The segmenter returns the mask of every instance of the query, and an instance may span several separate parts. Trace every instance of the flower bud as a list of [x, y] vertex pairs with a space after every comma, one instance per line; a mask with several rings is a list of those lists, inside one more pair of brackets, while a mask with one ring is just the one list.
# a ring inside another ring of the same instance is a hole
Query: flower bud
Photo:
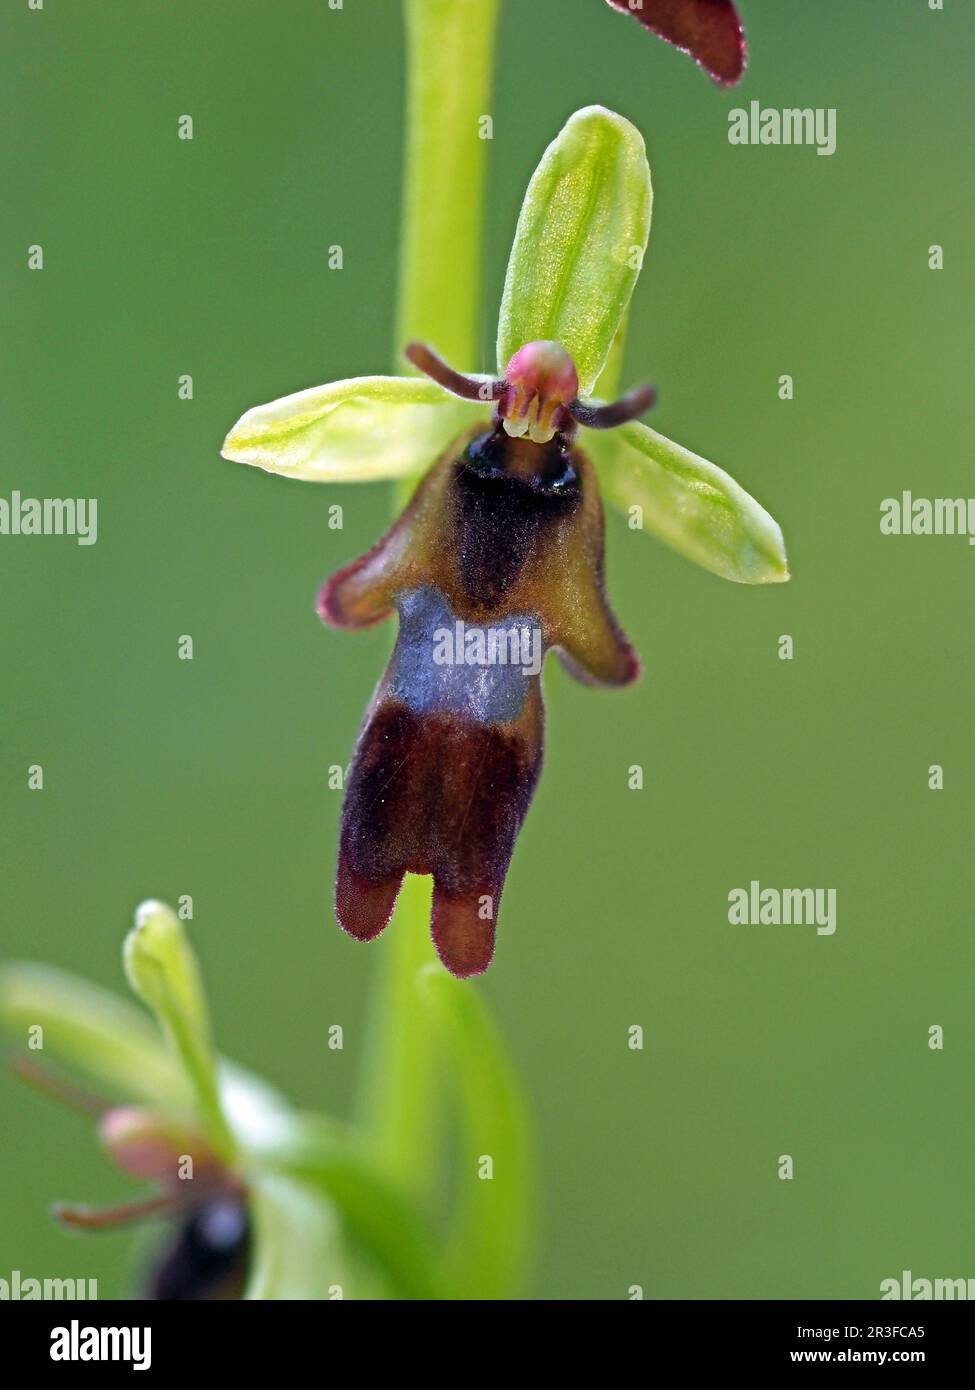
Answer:
[[117, 1107], [106, 1112], [99, 1124], [100, 1137], [106, 1150], [120, 1168], [131, 1176], [155, 1182], [169, 1189], [178, 1183], [180, 1164], [188, 1157], [192, 1159], [194, 1179], [214, 1177], [220, 1170], [219, 1161], [201, 1138], [191, 1131], [178, 1128], [152, 1111], [136, 1107]]

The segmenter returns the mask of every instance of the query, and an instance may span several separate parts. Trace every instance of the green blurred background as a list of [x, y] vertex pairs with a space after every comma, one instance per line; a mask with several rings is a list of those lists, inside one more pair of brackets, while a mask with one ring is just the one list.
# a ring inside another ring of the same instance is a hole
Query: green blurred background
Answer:
[[[490, 371], [497, 301], [521, 193], [542, 149], [574, 108], [598, 101], [627, 114], [645, 134], [656, 188], [652, 242], [632, 312], [626, 379], [658, 382], [657, 427], [726, 467], [782, 521], [795, 578], [771, 591], [727, 585], [610, 519], [609, 593], [647, 668], [641, 685], [622, 694], [583, 689], [550, 668], [547, 766], [505, 889], [496, 961], [482, 983], [525, 1080], [541, 1141], [541, 1244], [534, 1292], [550, 1298], [621, 1298], [637, 1283], [649, 1298], [877, 1297], [884, 1276], [975, 1276], [970, 1204], [972, 1044], [972, 551], [963, 538], [882, 538], [878, 504], [905, 487], [928, 497], [972, 494], [970, 98], [975, 22], [959, 2], [932, 13], [924, 0], [741, 0], [752, 62], [733, 95], [598, 0], [507, 0], [503, 8], [489, 173], [482, 361], [459, 365]], [[99, 543], [2, 537], [2, 954], [42, 959], [123, 989], [119, 945], [139, 899], [190, 895], [221, 1048], [307, 1105], [351, 1113], [369, 995], [390, 940], [363, 947], [342, 936], [329, 911], [340, 794], [327, 789], [328, 765], [346, 761], [391, 634], [325, 631], [312, 610], [318, 582], [371, 544], [388, 520], [389, 488], [298, 485], [219, 460], [221, 437], [244, 407], [327, 379], [389, 368], [402, 149], [403, 31], [397, 0], [258, 0], [48, 2], [40, 13], [11, 1], [2, 12], [4, 461], [1, 493], [99, 498]], [[88, 1123], [3, 1079], [1, 1274], [98, 1277], [103, 1297], [127, 1288], [131, 1237], [71, 1240], [45, 1214], [52, 1197], [101, 1201], [133, 1192], [102, 1160]], [[836, 107], [838, 152], [728, 145], [727, 110], [755, 99], [767, 106]], [[727, 892], [756, 878], [764, 885], [836, 887], [839, 929], [729, 926]], [[30, 763], [44, 764], [45, 791], [26, 790]], [[44, 272], [27, 272], [29, 244], [44, 245]], [[345, 1051], [327, 1050], [329, 1024], [345, 1026]], [[927, 790], [929, 764], [945, 766], [945, 790]], [[778, 400], [779, 374], [795, 376], [795, 400]], [[181, 633], [194, 636], [195, 660], [176, 660]], [[945, 245], [945, 270], [926, 268], [933, 242]], [[345, 530], [326, 527], [332, 502], [345, 506]], [[176, 399], [181, 373], [194, 375], [194, 400]], [[645, 766], [645, 790], [627, 790], [632, 763]], [[777, 659], [781, 633], [795, 637], [795, 660]], [[929, 1025], [945, 1028], [944, 1052], [928, 1050]], [[195, 121], [192, 143], [175, 138], [182, 113]], [[792, 1183], [776, 1176], [782, 1153], [797, 1163]], [[344, 270], [327, 269], [331, 243], [343, 244]], [[626, 1046], [631, 1024], [646, 1030], [642, 1053]]]

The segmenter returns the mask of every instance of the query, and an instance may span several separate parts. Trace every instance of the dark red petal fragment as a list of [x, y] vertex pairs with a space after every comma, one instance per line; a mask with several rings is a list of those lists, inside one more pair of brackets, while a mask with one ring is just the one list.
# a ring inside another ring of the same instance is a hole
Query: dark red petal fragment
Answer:
[[646, 28], [690, 55], [720, 84], [733, 85], [738, 82], [744, 70], [746, 59], [746, 43], [740, 19], [732, 0], [606, 0], [612, 8], [631, 15]]

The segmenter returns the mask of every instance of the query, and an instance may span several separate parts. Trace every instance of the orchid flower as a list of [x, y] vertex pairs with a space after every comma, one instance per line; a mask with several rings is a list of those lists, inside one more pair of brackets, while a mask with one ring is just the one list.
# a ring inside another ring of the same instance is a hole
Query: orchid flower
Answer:
[[[142, 1280], [145, 1296], [157, 1299], [499, 1298], [515, 1292], [525, 1256], [528, 1157], [524, 1150], [524, 1101], [504, 1049], [478, 1000], [431, 964], [411, 982], [410, 1002], [460, 1089], [463, 1117], [451, 1140], [467, 1158], [490, 1142], [505, 1167], [487, 1202], [476, 1178], [454, 1194], [445, 1232], [437, 1232], [403, 1174], [389, 1174], [376, 1152], [372, 1134], [315, 1114], [297, 1112], [271, 1086], [214, 1052], [202, 978], [183, 924], [166, 905], [151, 900], [140, 907], [122, 953], [129, 985], [154, 1017], [115, 994], [47, 966], [13, 962], [0, 967], [0, 1025], [16, 1045], [11, 1067], [27, 1082], [93, 1117], [105, 1155], [123, 1174], [152, 1188], [112, 1207], [96, 1208], [75, 1202], [57, 1202], [51, 1212], [65, 1230], [92, 1235], [162, 1222], [168, 1230]], [[455, 1243], [470, 1256], [470, 1268], [456, 1265]]]
[[652, 192], [643, 139], [631, 123], [601, 107], [577, 111], [545, 152], [528, 188], [516, 230], [499, 315], [496, 377], [468, 373], [446, 363], [427, 344], [408, 344], [406, 357], [424, 376], [356, 378], [306, 390], [248, 411], [228, 433], [222, 455], [287, 477], [331, 482], [424, 476], [402, 515], [375, 548], [334, 575], [321, 593], [318, 612], [333, 627], [362, 628], [399, 613], [399, 637], [360, 736], [345, 792], [335, 908], [341, 927], [360, 940], [375, 938], [388, 922], [405, 872], [433, 874], [433, 938], [443, 964], [459, 977], [481, 973], [492, 959], [500, 896], [514, 843], [538, 779], [542, 749], [541, 655], [552, 648], [573, 675], [593, 683], [622, 686], [637, 677], [639, 665], [603, 593], [603, 491], [616, 506], [639, 509], [644, 528], [714, 574], [748, 585], [788, 579], [782, 532], [771, 516], [722, 470], [636, 419], [653, 402], [652, 388], [643, 387], [610, 404], [603, 399], [620, 353], [625, 318], [649, 238]]

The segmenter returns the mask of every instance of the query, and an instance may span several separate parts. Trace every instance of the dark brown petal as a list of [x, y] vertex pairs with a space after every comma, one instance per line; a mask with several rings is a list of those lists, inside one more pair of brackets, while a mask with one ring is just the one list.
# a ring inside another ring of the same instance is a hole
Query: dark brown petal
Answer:
[[746, 43], [740, 19], [732, 0], [643, 0], [638, 6], [638, 0], [606, 0], [614, 9], [629, 14], [645, 27], [692, 56], [716, 81], [725, 85], [735, 85], [742, 75], [746, 60]]
[[457, 976], [483, 972], [492, 956], [499, 899], [516, 837], [536, 784], [541, 758], [540, 735], [528, 727], [483, 725], [445, 713], [417, 713], [395, 698], [385, 697], [374, 708], [358, 743], [344, 804], [336, 892], [336, 914], [343, 928], [359, 940], [375, 938], [388, 922], [405, 871], [434, 875], [432, 933], [443, 964]]

